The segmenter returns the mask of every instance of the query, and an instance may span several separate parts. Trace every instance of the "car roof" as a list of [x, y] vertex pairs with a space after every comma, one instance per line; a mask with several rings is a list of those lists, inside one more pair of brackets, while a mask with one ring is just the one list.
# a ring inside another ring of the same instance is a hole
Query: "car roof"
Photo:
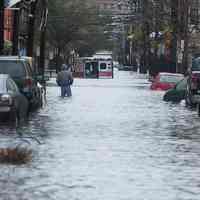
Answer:
[[172, 73], [164, 72], [160, 72], [159, 75], [165, 75], [178, 76], [185, 76], [183, 74], [179, 73]]
[[0, 79], [5, 79], [10, 78], [10, 75], [8, 74], [0, 74]]
[[0, 56], [0, 60], [9, 60], [13, 61], [11, 60], [20, 61], [21, 60], [22, 61], [26, 61], [32, 57], [26, 57], [12, 56]]

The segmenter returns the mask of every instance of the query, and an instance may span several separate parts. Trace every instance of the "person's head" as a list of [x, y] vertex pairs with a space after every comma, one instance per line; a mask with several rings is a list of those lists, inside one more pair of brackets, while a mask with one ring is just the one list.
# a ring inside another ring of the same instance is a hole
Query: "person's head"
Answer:
[[68, 70], [68, 66], [66, 64], [62, 64], [61, 69], [62, 70]]

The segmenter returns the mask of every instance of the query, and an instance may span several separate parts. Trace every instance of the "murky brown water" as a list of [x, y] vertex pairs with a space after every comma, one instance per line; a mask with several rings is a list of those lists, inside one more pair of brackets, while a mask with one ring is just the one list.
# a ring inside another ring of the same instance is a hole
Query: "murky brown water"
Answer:
[[[5, 126], [1, 128], [1, 146], [12, 146], [21, 142], [34, 150], [34, 161], [28, 165], [16, 166], [0, 165], [0, 200], [114, 200], [200, 200], [200, 120], [195, 112], [185, 108], [184, 103], [178, 104], [167, 103], [162, 101], [163, 93], [150, 91], [148, 82], [140, 76], [126, 72], [116, 72], [115, 80], [75, 80], [73, 88], [73, 97], [69, 99], [60, 99], [59, 90], [53, 80], [47, 89], [47, 103], [45, 107], [32, 115], [28, 123], [16, 130]], [[19, 134], [39, 138], [41, 145], [29, 138], [25, 139], [31, 144], [19, 140]]]

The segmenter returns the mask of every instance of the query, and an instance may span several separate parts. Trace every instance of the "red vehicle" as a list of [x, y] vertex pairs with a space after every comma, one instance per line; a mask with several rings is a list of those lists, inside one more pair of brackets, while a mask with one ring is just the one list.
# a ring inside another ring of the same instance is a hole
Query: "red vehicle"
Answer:
[[178, 82], [184, 78], [183, 74], [173, 73], [167, 73], [161, 72], [163, 73], [159, 73], [155, 78], [152, 83], [150, 87], [150, 89], [155, 90], [167, 90], [173, 88], [177, 82]]

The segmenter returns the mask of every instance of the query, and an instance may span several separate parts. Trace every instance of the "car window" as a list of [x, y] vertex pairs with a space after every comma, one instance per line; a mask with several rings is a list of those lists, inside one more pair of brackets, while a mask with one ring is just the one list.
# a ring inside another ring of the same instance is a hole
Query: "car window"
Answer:
[[105, 70], [107, 66], [106, 63], [100, 63], [100, 68], [101, 70]]
[[26, 74], [23, 63], [18, 61], [6, 60], [0, 60], [0, 73], [4, 74], [8, 74], [12, 77], [15, 78], [20, 77], [24, 77]]
[[8, 91], [13, 91], [11, 92], [17, 93], [18, 91], [18, 89], [15, 83], [12, 79], [7, 79], [6, 84], [6, 85]]
[[86, 70], [92, 71], [93, 67], [91, 63], [86, 63], [85, 66]]
[[160, 82], [167, 83], [177, 83], [179, 81], [183, 79], [183, 77], [182, 76], [168, 75], [161, 75], [160, 78]]
[[26, 64], [29, 75], [30, 76], [32, 77], [33, 76], [33, 72], [31, 67], [29, 63], [27, 62]]
[[7, 90], [6, 85], [6, 81], [5, 80], [1, 78], [0, 81], [0, 93], [6, 92]]
[[179, 90], [185, 90], [187, 86], [187, 79], [185, 78], [182, 80], [178, 83], [177, 82], [176, 89]]
[[195, 58], [192, 62], [192, 71], [200, 71], [200, 60], [198, 57], [196, 60]]

